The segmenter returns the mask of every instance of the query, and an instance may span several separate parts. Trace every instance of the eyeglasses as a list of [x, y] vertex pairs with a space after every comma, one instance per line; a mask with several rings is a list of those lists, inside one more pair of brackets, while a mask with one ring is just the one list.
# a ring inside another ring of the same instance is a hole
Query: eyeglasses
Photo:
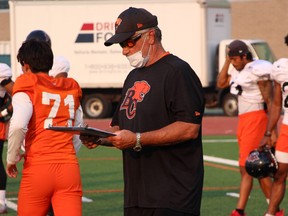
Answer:
[[127, 47], [131, 48], [135, 46], [136, 42], [140, 39], [142, 34], [139, 34], [136, 36], [128, 39], [123, 42], [119, 43], [119, 45], [123, 48]]

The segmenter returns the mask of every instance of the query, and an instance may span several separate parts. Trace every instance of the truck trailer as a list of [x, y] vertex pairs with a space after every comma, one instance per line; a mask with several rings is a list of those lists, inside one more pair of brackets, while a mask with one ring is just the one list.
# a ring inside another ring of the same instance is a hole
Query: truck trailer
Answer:
[[[122, 52], [121, 47], [116, 45], [105, 47], [104, 42], [114, 34], [115, 29], [114, 24], [119, 14], [131, 6], [146, 9], [158, 17], [158, 21], [163, 37], [162, 42], [165, 49], [171, 53], [178, 56], [189, 63], [201, 80], [205, 93], [206, 107], [222, 107], [225, 114], [230, 116], [237, 115], [237, 98], [230, 94], [228, 89], [221, 90], [216, 88], [216, 78], [226, 58], [226, 48], [231, 39], [231, 18], [230, 3], [225, 0], [138, 0], [131, 1], [125, 0], [44, 0], [9, 0], [10, 11], [11, 65], [14, 79], [21, 74], [21, 65], [17, 62], [16, 57], [19, 48], [26, 37], [31, 31], [39, 29], [48, 33], [52, 41], [52, 48], [54, 55], [61, 55], [69, 59], [71, 66], [69, 76], [77, 80], [83, 91], [82, 105], [84, 113], [87, 118], [104, 118], [110, 116], [114, 105], [119, 101], [123, 83], [127, 75], [132, 69]], [[250, 40], [245, 40], [255, 59], [261, 58], [273, 61], [273, 55], [267, 43], [262, 40]]]

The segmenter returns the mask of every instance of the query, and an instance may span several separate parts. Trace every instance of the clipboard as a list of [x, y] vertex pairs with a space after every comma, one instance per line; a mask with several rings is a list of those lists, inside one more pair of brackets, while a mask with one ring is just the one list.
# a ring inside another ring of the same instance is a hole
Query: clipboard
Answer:
[[91, 127], [71, 126], [50, 126], [46, 129], [50, 130], [62, 132], [66, 132], [81, 135], [91, 135], [98, 136], [101, 138], [105, 138], [111, 136], [116, 136], [116, 134], [106, 131]]

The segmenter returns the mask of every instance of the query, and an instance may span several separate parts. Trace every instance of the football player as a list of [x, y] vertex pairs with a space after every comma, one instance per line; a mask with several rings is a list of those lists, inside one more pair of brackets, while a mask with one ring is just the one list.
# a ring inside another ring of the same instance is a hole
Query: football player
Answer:
[[[239, 119], [237, 135], [239, 148], [239, 165], [241, 178], [240, 189], [240, 194], [237, 205], [235, 210], [233, 210], [230, 216], [240, 216], [245, 215], [244, 211], [253, 185], [253, 177], [248, 174], [245, 168], [246, 159], [251, 151], [258, 148], [260, 142], [263, 136], [268, 119], [265, 109], [265, 103], [269, 106], [272, 93], [272, 85], [269, 79], [272, 69], [272, 65], [270, 62], [262, 60], [254, 60], [246, 44], [240, 40], [235, 40], [229, 43], [227, 57], [224, 65], [218, 76], [217, 85], [220, 88], [226, 88], [230, 86], [230, 92], [235, 95], [237, 95], [238, 101]], [[269, 177], [259, 179], [260, 186], [266, 198], [267, 202], [269, 202], [272, 182]], [[230, 63], [234, 66], [233, 70], [229, 74]]]
[[270, 78], [274, 80], [274, 91], [273, 100], [271, 106], [271, 111], [269, 115], [269, 120], [267, 126], [266, 132], [263, 140], [261, 144], [264, 145], [268, 143], [271, 147], [273, 145], [270, 138], [272, 130], [276, 127], [281, 114], [282, 109], [284, 110], [284, 114], [280, 131], [279, 136], [277, 140], [275, 151], [275, 155], [278, 162], [279, 167], [274, 177], [274, 181], [272, 185], [272, 191], [267, 213], [266, 212], [265, 216], [278, 216], [284, 215], [284, 210], [281, 210], [282, 214], [278, 213], [279, 211], [278, 207], [283, 199], [285, 193], [286, 187], [286, 181], [288, 169], [288, 147], [287, 143], [288, 139], [288, 78], [288, 58], [282, 58], [273, 63], [273, 69]]
[[0, 64], [0, 214], [6, 214], [7, 212], [7, 208], [5, 198], [6, 200], [6, 189], [7, 177], [4, 166], [2, 158], [4, 143], [6, 140], [6, 134], [7, 122], [10, 119], [12, 111], [11, 98], [13, 85], [14, 83], [11, 78], [12, 77], [12, 73], [10, 68], [7, 64], [1, 63]]
[[[17, 159], [21, 144], [25, 138], [25, 148], [24, 165], [18, 198], [18, 215], [34, 215], [35, 212], [40, 215], [45, 215], [47, 212], [52, 201], [54, 211], [56, 215], [63, 215], [78, 216], [82, 215], [82, 204], [81, 200], [82, 192], [82, 187], [79, 166], [72, 140], [73, 134], [45, 130], [51, 125], [66, 126], [73, 126], [78, 115], [82, 93], [81, 89], [78, 83], [72, 78], [56, 79], [47, 74], [52, 67], [53, 63], [53, 53], [50, 46], [46, 42], [33, 40], [29, 40], [24, 42], [18, 52], [17, 58], [22, 67], [23, 74], [16, 79], [13, 89], [13, 96], [12, 100], [13, 112], [9, 129], [9, 133], [6, 171], [9, 177], [16, 178], [18, 173], [17, 166]], [[41, 182], [45, 182], [44, 186]]]

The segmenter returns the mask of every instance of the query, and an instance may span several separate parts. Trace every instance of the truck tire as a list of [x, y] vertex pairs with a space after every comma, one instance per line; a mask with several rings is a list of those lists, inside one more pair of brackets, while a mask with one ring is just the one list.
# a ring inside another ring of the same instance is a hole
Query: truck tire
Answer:
[[224, 96], [222, 104], [222, 108], [225, 114], [225, 115], [230, 116], [237, 116], [238, 114], [238, 101], [236, 96], [229, 93], [228, 93]]
[[82, 102], [82, 106], [84, 114], [86, 118], [94, 119], [105, 118], [110, 117], [112, 110], [112, 102], [107, 99], [104, 95], [100, 94], [87, 94], [89, 95], [85, 95], [83, 100]]

